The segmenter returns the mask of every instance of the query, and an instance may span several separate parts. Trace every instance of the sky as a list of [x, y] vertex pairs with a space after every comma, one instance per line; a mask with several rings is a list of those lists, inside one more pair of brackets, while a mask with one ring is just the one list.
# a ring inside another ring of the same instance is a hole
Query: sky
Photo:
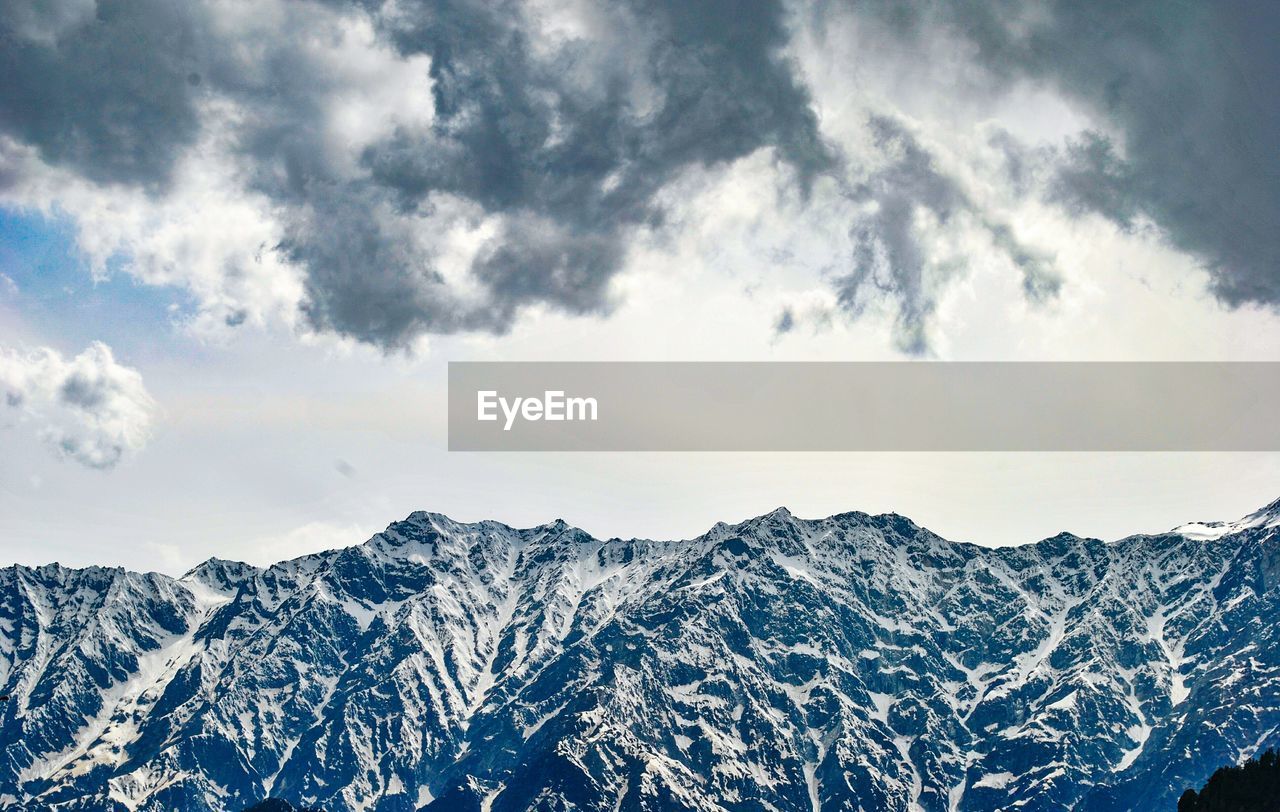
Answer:
[[901, 512], [946, 537], [988, 544], [1026, 543], [1065, 530], [1106, 539], [1245, 514], [1280, 496], [1280, 454], [464, 454], [445, 451], [445, 371], [448, 360], [1280, 360], [1280, 120], [1275, 9], [1264, 3], [804, 2], [290, 0], [59, 0], [0, 9], [0, 14], [0, 562], [121, 565], [176, 573], [212, 555], [261, 563], [357, 542], [417, 508], [529, 527], [559, 517], [600, 536], [686, 537], [784, 505], [809, 518], [849, 510]]

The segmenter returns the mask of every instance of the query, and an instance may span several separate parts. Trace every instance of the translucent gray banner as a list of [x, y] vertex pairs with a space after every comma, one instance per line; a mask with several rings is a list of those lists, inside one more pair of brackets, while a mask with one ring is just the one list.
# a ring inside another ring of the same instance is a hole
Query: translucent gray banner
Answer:
[[506, 363], [450, 362], [449, 367], [449, 449], [461, 451], [1280, 451], [1280, 363], [958, 363], [952, 362], [744, 363], [588, 362]]

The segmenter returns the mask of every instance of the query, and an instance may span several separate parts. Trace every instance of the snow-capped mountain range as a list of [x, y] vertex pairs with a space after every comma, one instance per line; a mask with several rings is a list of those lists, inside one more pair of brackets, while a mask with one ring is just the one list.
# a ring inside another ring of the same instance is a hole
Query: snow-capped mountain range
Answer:
[[685, 541], [599, 540], [560, 521], [527, 530], [418, 512], [359, 545], [265, 567], [211, 559], [180, 578], [103, 568], [0, 568], [0, 694], [0, 809], [239, 811], [270, 795], [328, 810], [950, 810], [1173, 810], [1183, 789], [1201, 784], [1216, 768], [1280, 743], [1280, 505], [1279, 501], [1238, 522], [1197, 524], [1109, 543], [1063, 534], [1025, 547], [993, 548], [947, 541], [898, 515], [843, 514], [820, 520], [800, 520], [783, 509]]

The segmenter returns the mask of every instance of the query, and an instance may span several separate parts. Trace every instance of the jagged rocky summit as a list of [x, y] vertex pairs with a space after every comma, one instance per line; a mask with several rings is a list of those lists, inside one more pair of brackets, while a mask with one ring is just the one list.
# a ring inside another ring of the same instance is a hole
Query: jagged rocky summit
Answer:
[[0, 694], [0, 809], [237, 812], [269, 797], [326, 810], [929, 810], [1173, 810], [1183, 789], [1201, 785], [1215, 769], [1280, 744], [1280, 501], [1238, 522], [1196, 524], [1110, 543], [1064, 534], [1022, 547], [992, 548], [947, 541], [900, 516], [853, 513], [802, 521], [783, 509], [685, 541], [599, 540], [560, 521], [526, 530], [417, 512], [358, 546], [298, 558], [267, 568], [211, 559], [180, 578], [105, 568], [0, 568]]

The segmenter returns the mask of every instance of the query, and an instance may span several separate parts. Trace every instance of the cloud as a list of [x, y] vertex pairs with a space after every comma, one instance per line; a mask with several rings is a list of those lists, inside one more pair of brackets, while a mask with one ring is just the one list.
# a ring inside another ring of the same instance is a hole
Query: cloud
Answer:
[[[689, 4], [665, 0], [555, 6], [509, 2], [373, 3], [216, 2], [183, 4], [102, 2], [93, 11], [77, 0], [63, 0], [38, 13], [13, 10], [0, 20], [10, 47], [0, 85], [0, 126], [50, 167], [92, 184], [143, 188], [153, 197], [192, 193], [182, 174], [191, 152], [222, 169], [212, 188], [233, 177], [242, 194], [223, 196], [228, 208], [252, 199], [276, 237], [253, 245], [256, 261], [269, 252], [299, 274], [298, 326], [390, 348], [406, 347], [423, 334], [466, 331], [505, 332], [526, 308], [543, 306], [579, 315], [609, 311], [611, 281], [623, 267], [632, 231], [662, 223], [657, 191], [687, 167], [720, 165], [769, 147], [806, 183], [833, 164], [833, 153], [818, 135], [816, 112], [784, 56], [787, 16], [779, 0]], [[151, 279], [180, 277], [201, 293], [210, 324], [232, 327], [280, 311], [278, 302], [253, 301], [264, 292], [235, 282], [258, 274], [242, 256], [209, 259], [230, 281], [185, 273], [171, 233], [167, 245], [104, 223], [98, 234], [107, 251], [136, 256]], [[488, 222], [489, 235], [472, 259], [465, 292], [439, 271], [439, 234], [457, 226], [463, 216]], [[387, 96], [387, 85], [419, 88], [425, 101]], [[4, 170], [10, 186], [33, 172], [10, 159]], [[43, 205], [62, 203], [54, 190]]]
[[[1141, 217], [1158, 223], [1173, 245], [1202, 259], [1217, 295], [1229, 304], [1280, 300], [1279, 181], [1263, 170], [1279, 147], [1272, 90], [1276, 56], [1264, 32], [1278, 14], [1205, 6], [1168, 11], [1164, 4], [1032, 3], [783, 4], [782, 0], [612, 0], [443, 0], [439, 2], [206, 0], [187, 3], [62, 0], [0, 11], [0, 202], [65, 211], [79, 222], [81, 244], [101, 274], [114, 259], [147, 283], [185, 286], [195, 294], [197, 324], [213, 331], [282, 322], [301, 332], [335, 335], [394, 351], [433, 333], [506, 333], [530, 310], [606, 316], [620, 304], [617, 281], [640, 241], [682, 229], [668, 194], [693, 178], [767, 153], [804, 201], [824, 183], [840, 189], [850, 209], [839, 266], [828, 274], [842, 313], [855, 318], [873, 300], [897, 307], [897, 344], [908, 352], [926, 352], [939, 290], [978, 260], [954, 249], [960, 232], [980, 234], [987, 252], [1017, 269], [1030, 301], [1052, 299], [1064, 282], [1050, 251], [1024, 243], [1015, 217], [980, 192], [963, 134], [923, 118], [978, 96], [1003, 97], [1031, 82], [1069, 99], [1097, 125], [1059, 145], [1007, 146], [1004, 183], [1025, 199], [1033, 186], [1070, 218], [1096, 212], [1127, 229]], [[923, 112], [896, 86], [854, 90], [856, 129], [832, 126], [844, 111], [815, 100], [883, 54], [874, 47], [834, 54], [835, 78], [800, 69], [797, 47], [841, 51], [825, 29], [840, 15], [877, 21], [897, 51], [927, 65], [946, 43], [954, 97]], [[1031, 177], [1047, 154], [1057, 161], [1050, 176]]]
[[47, 162], [72, 168], [93, 181], [158, 186], [164, 183], [178, 151], [193, 140], [199, 122], [188, 77], [197, 66], [204, 20], [199, 19], [199, 5], [155, 0], [101, 0], [97, 4], [74, 0], [35, 4], [6, 4], [0, 12], [0, 33], [6, 43], [0, 55], [0, 119], [6, 132], [36, 147]]
[[1100, 133], [1088, 132], [1079, 139], [1070, 143], [1055, 167], [1047, 191], [1047, 199], [1061, 205], [1076, 216], [1092, 213], [1100, 214], [1126, 231], [1132, 228], [1141, 211], [1141, 203], [1134, 193], [1134, 178], [1132, 170], [1117, 154], [1111, 141]]
[[[577, 315], [608, 312], [610, 280], [623, 268], [630, 232], [662, 223], [663, 213], [655, 198], [665, 184], [687, 167], [723, 164], [769, 146], [806, 181], [833, 163], [832, 152], [821, 142], [808, 96], [779, 54], [786, 41], [782, 4], [765, 0], [744, 4], [644, 1], [568, 11], [569, 23], [583, 27], [587, 36], [564, 37], [546, 29], [553, 24], [527, 5], [461, 1], [415, 5], [376, 22], [403, 58], [429, 56], [434, 116], [430, 128], [400, 128], [362, 149], [358, 178], [331, 186], [326, 167], [305, 166], [315, 177], [287, 177], [287, 185], [270, 191], [279, 200], [306, 183], [313, 207], [317, 190], [338, 217], [324, 217], [325, 228], [341, 223], [331, 240], [305, 227], [294, 229], [284, 245], [307, 269], [309, 325], [384, 346], [406, 346], [416, 334], [508, 330], [522, 309], [542, 305]], [[497, 224], [468, 269], [480, 295], [460, 299], [433, 266], [432, 257], [399, 232], [446, 197], [466, 202]]]
[[796, 321], [794, 310], [789, 306], [783, 308], [780, 312], [775, 321], [774, 326], [775, 333], [780, 335], [788, 333], [795, 329]]
[[69, 361], [52, 348], [39, 348], [24, 352], [0, 347], [0, 390], [5, 394], [0, 412], [9, 412], [17, 423], [32, 425], [40, 437], [59, 454], [94, 469], [111, 469], [127, 454], [140, 450], [146, 443], [156, 407], [137, 371], [117, 363], [109, 347], [97, 341]]
[[869, 205], [866, 214], [858, 218], [851, 231], [853, 252], [851, 268], [834, 279], [838, 307], [849, 314], [860, 315], [869, 298], [891, 298], [899, 303], [895, 334], [900, 349], [911, 354], [922, 354], [930, 348], [927, 332], [940, 286], [970, 260], [954, 257], [932, 245], [927, 228], [919, 223], [923, 216], [944, 229], [959, 219], [969, 222], [957, 225], [985, 232], [997, 256], [1011, 263], [1022, 273], [1024, 293], [1035, 302], [1055, 296], [1062, 282], [1047, 257], [1020, 242], [1011, 226], [985, 211], [962, 187], [956, 179], [940, 169], [934, 155], [899, 121], [884, 115], [873, 115], [868, 122], [874, 145], [887, 157], [885, 164], [849, 189], [850, 198]]
[[1280, 75], [1280, 52], [1273, 46], [1280, 32], [1280, 8], [1260, 0], [1226, 4], [1169, 4], [1151, 0], [1121, 5], [1102, 2], [1007, 3], [994, 1], [961, 4], [875, 4], [905, 42], [921, 45], [934, 37], [959, 37], [970, 43], [992, 90], [1003, 90], [1020, 81], [1035, 81], [1066, 95], [1106, 125], [1107, 133], [1091, 132], [1067, 147], [1051, 195], [1073, 213], [1096, 212], [1126, 229], [1142, 214], [1161, 228], [1173, 246], [1199, 258], [1209, 272], [1212, 292], [1227, 305], [1280, 303], [1280, 175], [1270, 169], [1280, 151], [1280, 110], [1274, 103]]

